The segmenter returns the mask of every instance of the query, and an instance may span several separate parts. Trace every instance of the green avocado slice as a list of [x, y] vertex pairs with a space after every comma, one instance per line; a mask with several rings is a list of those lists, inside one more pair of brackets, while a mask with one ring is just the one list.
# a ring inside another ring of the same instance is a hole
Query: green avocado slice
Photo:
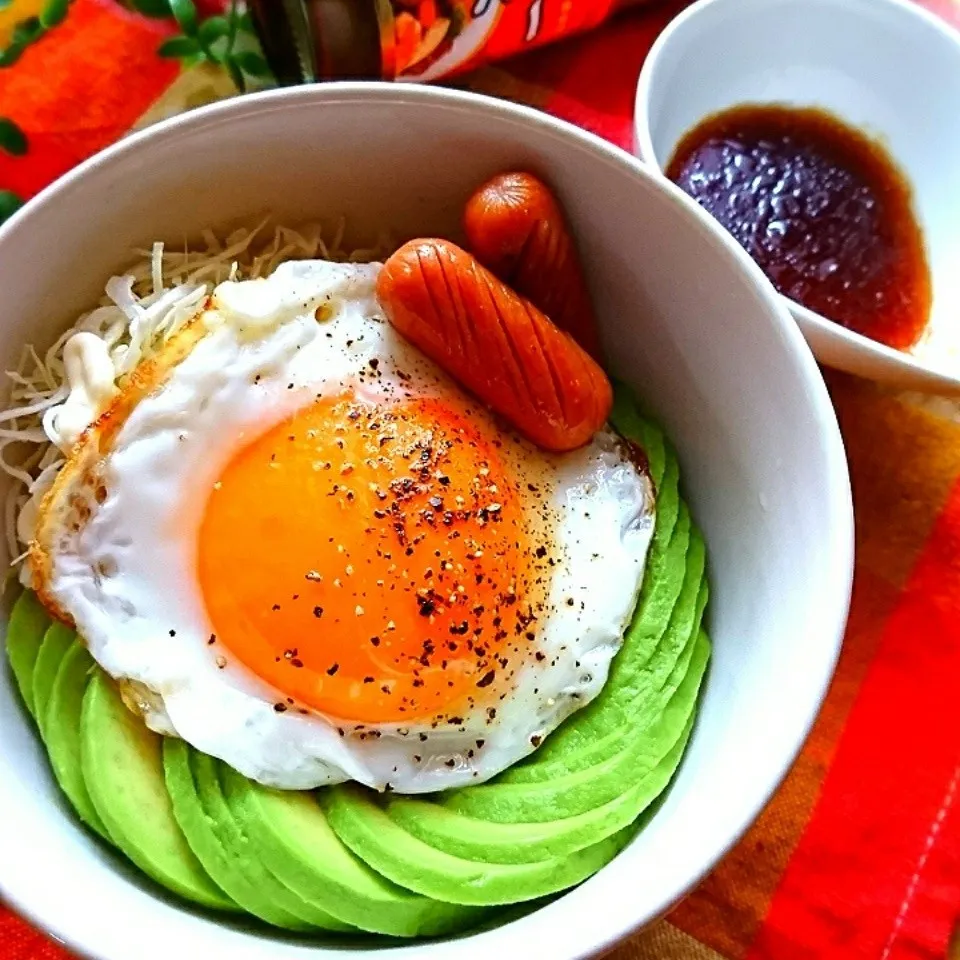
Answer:
[[209, 878], [190, 849], [176, 821], [164, 783], [160, 736], [150, 730], [125, 705], [114, 683], [100, 670], [95, 670], [84, 694], [80, 726], [81, 767], [90, 798], [114, 843], [142, 870], [160, 884], [183, 897], [204, 906], [224, 910], [236, 910], [236, 906]]
[[263, 890], [240, 869], [223, 845], [212, 821], [201, 802], [191, 767], [191, 747], [178, 738], [164, 738], [162, 751], [164, 778], [176, 820], [196, 858], [214, 881], [243, 909], [269, 924], [282, 929], [304, 932], [314, 929], [312, 925], [304, 921], [285, 908], [273, 902], [268, 892]]
[[469, 905], [492, 906], [525, 901], [558, 892], [580, 883], [610, 861], [634, 835], [632, 826], [592, 846], [576, 851], [565, 857], [515, 865], [483, 863], [455, 857], [424, 843], [393, 822], [378, 803], [373, 792], [352, 783], [321, 790], [319, 800], [331, 825], [343, 842], [380, 874], [426, 896]]
[[253, 855], [250, 841], [234, 818], [222, 792], [218, 768], [219, 762], [212, 757], [194, 750], [188, 750], [189, 763], [199, 799], [209, 825], [229, 862], [231, 871], [240, 874], [265, 902], [286, 912], [309, 927], [331, 931], [346, 931], [355, 928], [334, 918], [320, 907], [303, 899], [281, 882], [263, 862], [261, 858]]
[[549, 780], [571, 770], [583, 768], [604, 757], [599, 753], [599, 741], [611, 742], [611, 734], [621, 729], [633, 729], [637, 724], [637, 715], [646, 706], [643, 701], [616, 696], [616, 690], [625, 677], [641, 671], [663, 650], [661, 642], [677, 609], [689, 601], [694, 582], [689, 569], [688, 556], [693, 547], [688, 514], [684, 509], [676, 526], [674, 536], [665, 551], [666, 559], [661, 565], [664, 569], [654, 590], [642, 594], [637, 613], [626, 634], [624, 648], [613, 663], [607, 684], [597, 699], [548, 738], [540, 750], [525, 761], [505, 772], [504, 781], [517, 783]]
[[689, 548], [684, 566], [685, 572], [680, 596], [668, 620], [667, 628], [662, 632], [654, 654], [640, 670], [619, 670], [615, 681], [619, 699], [630, 703], [634, 707], [627, 714], [632, 723], [636, 719], [638, 709], [646, 711], [646, 698], [650, 692], [661, 688], [671, 674], [686, 645], [695, 637], [707, 597], [708, 588], [705, 576], [706, 551], [702, 537], [694, 530], [691, 535]]
[[697, 669], [686, 672], [677, 690], [651, 728], [642, 737], [622, 739], [623, 750], [601, 763], [552, 782], [516, 785], [492, 782], [486, 792], [476, 795], [473, 790], [462, 792], [459, 796], [440, 800], [440, 804], [449, 810], [480, 820], [504, 824], [542, 824], [580, 815], [611, 802], [646, 778], [669, 751], [695, 707], [703, 666], [698, 664]]
[[658, 490], [661, 485], [667, 460], [666, 446], [664, 434], [651, 422], [642, 415], [636, 399], [629, 388], [623, 384], [614, 382], [614, 402], [609, 421], [622, 436], [640, 443], [644, 450], [649, 466], [651, 476]]
[[684, 677], [691, 662], [695, 636], [701, 623], [709, 592], [706, 580], [701, 583], [694, 611], [690, 638], [683, 648], [666, 683], [651, 695], [648, 700], [638, 701], [633, 717], [624, 724], [598, 736], [596, 740], [567, 757], [562, 755], [540, 766], [533, 764], [530, 769], [532, 775], [514, 776], [512, 770], [505, 771], [498, 779], [497, 783], [537, 783], [596, 766], [604, 762], [622, 750], [624, 744], [644, 735], [646, 730], [656, 721], [672, 692], [676, 690]]
[[[684, 585], [685, 598], [678, 604], [664, 637], [671, 653], [658, 662], [656, 671], [642, 672], [631, 685], [636, 699], [646, 705], [643, 724], [638, 727], [624, 727], [614, 741], [622, 745], [621, 749], [596, 764], [564, 773], [560, 771], [550, 780], [514, 783], [507, 774], [487, 783], [443, 795], [439, 802], [450, 809], [481, 819], [502, 822], [542, 822], [576, 815], [608, 802], [633, 785], [655, 765], [674, 741], [695, 701], [696, 687], [688, 702], [676, 696], [688, 674], [687, 649], [691, 651], [699, 628], [698, 613], [703, 608], [698, 599], [705, 588], [702, 578], [703, 546], [687, 565], [688, 581]], [[652, 735], [641, 736], [642, 729], [652, 723]]]
[[55, 681], [63, 658], [74, 641], [75, 635], [73, 630], [61, 623], [55, 621], [48, 628], [44, 635], [34, 667], [32, 682], [32, 695], [34, 707], [34, 713], [41, 736], [46, 739], [46, 724], [47, 710]]
[[7, 627], [6, 642], [7, 655], [15, 681], [30, 715], [35, 716], [32, 685], [35, 665], [44, 634], [52, 621], [33, 590], [24, 590], [14, 604]]
[[80, 730], [83, 699], [95, 663], [79, 639], [75, 638], [62, 659], [55, 678], [44, 721], [47, 750], [53, 771], [60, 786], [81, 820], [106, 840], [110, 839], [104, 824], [92, 802], [84, 780], [81, 764]]
[[220, 772], [226, 798], [234, 817], [248, 833], [252, 850], [277, 877], [307, 900], [315, 902], [339, 918], [369, 932], [401, 937], [434, 936], [460, 931], [479, 922], [485, 915], [484, 911], [429, 899], [387, 880], [361, 860], [338, 838], [312, 793], [273, 790], [251, 781], [225, 765], [221, 765]]
[[596, 843], [632, 824], [644, 809], [665, 789], [678, 765], [693, 725], [692, 712], [678, 739], [657, 765], [631, 789], [604, 805], [577, 816], [540, 824], [493, 823], [462, 816], [436, 804], [407, 798], [391, 798], [384, 807], [391, 820], [412, 835], [433, 847], [463, 859], [503, 864], [529, 863], [551, 858], [560, 858]]
[[562, 770], [582, 765], [577, 752], [595, 745], [598, 738], [618, 727], [627, 725], [634, 702], [618, 694], [619, 677], [639, 670], [656, 652], [686, 579], [686, 559], [692, 537], [689, 513], [679, 500], [677, 465], [675, 458], [668, 456], [664, 484], [658, 500], [654, 534], [648, 556], [647, 569], [634, 616], [625, 634], [623, 647], [611, 666], [610, 677], [597, 699], [569, 720], [550, 736], [538, 752], [508, 771], [509, 778], [517, 781], [549, 779]]

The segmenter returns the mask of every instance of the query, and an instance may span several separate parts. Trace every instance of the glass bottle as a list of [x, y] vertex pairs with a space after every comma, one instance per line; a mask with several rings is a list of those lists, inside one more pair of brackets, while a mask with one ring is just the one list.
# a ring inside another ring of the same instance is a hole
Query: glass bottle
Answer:
[[284, 85], [336, 79], [375, 79], [421, 81], [438, 79], [591, 28], [625, 7], [640, 5], [653, 0], [249, 0], [264, 51], [277, 78]]

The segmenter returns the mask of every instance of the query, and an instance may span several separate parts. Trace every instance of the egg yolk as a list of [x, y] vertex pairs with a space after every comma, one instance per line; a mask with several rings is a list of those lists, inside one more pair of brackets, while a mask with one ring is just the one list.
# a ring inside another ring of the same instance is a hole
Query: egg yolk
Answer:
[[500, 453], [495, 430], [450, 399], [416, 398], [376, 405], [349, 396], [322, 399], [253, 441], [230, 461], [210, 495], [198, 534], [198, 578], [215, 633], [210, 639], [282, 694], [275, 710], [313, 709], [336, 718], [363, 723], [395, 722], [445, 714], [447, 723], [458, 721], [451, 711], [468, 709], [508, 682], [533, 638], [535, 561], [517, 482]]

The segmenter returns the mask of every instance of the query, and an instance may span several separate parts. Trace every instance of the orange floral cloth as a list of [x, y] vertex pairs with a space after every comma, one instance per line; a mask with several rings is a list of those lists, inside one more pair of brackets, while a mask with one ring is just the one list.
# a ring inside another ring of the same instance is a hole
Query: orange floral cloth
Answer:
[[[701, 885], [665, 918], [636, 935], [610, 956], [622, 960], [960, 960], [960, 553], [960, 417], [953, 406], [890, 393], [848, 376], [827, 375], [850, 458], [857, 522], [857, 563], [851, 619], [836, 676], [812, 735], [781, 789], [748, 834]], [[32, 150], [20, 158], [0, 153], [0, 187], [28, 197], [80, 160], [126, 133], [157, 100], [151, 116], [169, 112], [177, 68], [154, 54], [171, 27], [124, 12], [113, 0], [75, 0], [65, 24], [30, 48], [15, 66], [0, 70], [0, 116], [12, 117], [28, 136]], [[647, 49], [676, 7], [663, 6], [628, 16], [588, 36], [465, 76], [459, 85], [532, 104], [630, 149], [634, 85]], [[63, 960], [68, 954], [0, 907], [0, 960]], [[922, 0], [931, 9], [960, 26], [960, 1]], [[195, 99], [223, 88], [212, 82]]]

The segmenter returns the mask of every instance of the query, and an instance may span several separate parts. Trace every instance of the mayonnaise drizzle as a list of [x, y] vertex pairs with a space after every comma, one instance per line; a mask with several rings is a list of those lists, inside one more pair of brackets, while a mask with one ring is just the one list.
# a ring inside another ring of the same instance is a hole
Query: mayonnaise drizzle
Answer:
[[63, 404], [48, 411], [44, 419], [44, 427], [51, 440], [65, 453], [69, 452], [83, 433], [102, 413], [117, 394], [115, 367], [105, 341], [94, 333], [82, 331], [72, 335], [65, 344], [63, 355], [68, 394]]
[[[155, 243], [123, 277], [111, 278], [101, 304], [82, 316], [41, 355], [31, 346], [24, 349], [19, 365], [6, 373], [12, 382], [6, 409], [0, 411], [0, 473], [10, 477], [3, 514], [7, 553], [16, 565], [26, 556], [22, 549], [33, 537], [39, 503], [52, 484], [75, 440], [109, 403], [116, 381], [127, 375], [203, 309], [205, 299], [221, 281], [269, 276], [279, 264], [300, 258], [364, 262], [377, 259], [396, 246], [383, 235], [371, 249], [343, 250], [344, 222], [338, 221], [327, 241], [319, 224], [308, 224], [296, 229], [280, 225], [262, 235], [266, 222], [219, 236], [212, 230], [204, 230], [201, 242], [184, 250]], [[73, 348], [78, 354], [72, 382], [68, 382], [64, 347], [80, 332], [101, 340], [101, 345], [82, 337]], [[103, 346], [113, 366], [111, 384], [107, 387]], [[23, 583], [29, 583], [29, 564], [20, 566]]]

